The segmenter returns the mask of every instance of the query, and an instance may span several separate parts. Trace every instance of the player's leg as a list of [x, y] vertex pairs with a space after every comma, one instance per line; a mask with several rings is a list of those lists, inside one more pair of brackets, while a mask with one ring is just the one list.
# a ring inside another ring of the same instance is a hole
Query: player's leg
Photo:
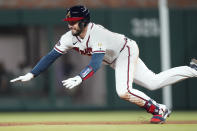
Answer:
[[116, 86], [116, 90], [119, 97], [130, 102], [135, 104], [147, 110], [147, 112], [154, 114], [152, 115], [157, 115], [155, 119], [157, 123], [161, 123], [165, 121], [166, 118], [169, 113], [169, 110], [165, 107], [167, 106], [158, 104], [145, 94], [142, 92], [136, 89], [134, 89], [132, 88], [133, 80], [135, 74], [135, 70], [138, 59], [138, 48], [135, 42], [130, 45], [125, 47], [125, 48], [117, 59], [115, 65]]
[[172, 68], [168, 70], [161, 72], [157, 74], [156, 74], [147, 68], [147, 67], [141, 59], [139, 58], [137, 63], [135, 76], [134, 81], [135, 83], [140, 85], [150, 90], [155, 90], [164, 87], [168, 85], [170, 85], [188, 78], [195, 77], [197, 77], [197, 71], [192, 68], [188, 66], [183, 66]]
[[[117, 59], [115, 65], [116, 86], [116, 91], [119, 97], [123, 99], [131, 102], [141, 107], [142, 106], [147, 102], [150, 98], [142, 92], [139, 91], [132, 88], [134, 74], [135, 72], [135, 68], [136, 66], [139, 53], [138, 47], [135, 45], [133, 48], [129, 46], [126, 46], [124, 50], [122, 51], [120, 55]], [[130, 51], [133, 50], [132, 52]]]

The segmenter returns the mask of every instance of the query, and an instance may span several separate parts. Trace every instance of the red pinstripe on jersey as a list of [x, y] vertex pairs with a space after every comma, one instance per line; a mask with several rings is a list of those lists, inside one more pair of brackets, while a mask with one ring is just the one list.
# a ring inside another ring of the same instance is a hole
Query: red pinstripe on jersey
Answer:
[[86, 43], [86, 47], [88, 48], [89, 38], [90, 40], [90, 34]]
[[120, 49], [120, 53], [125, 47], [127, 43], [127, 38], [124, 38], [125, 42], [121, 50]]
[[[86, 43], [86, 47], [88, 48], [89, 38], [90, 40], [90, 36], [89, 34], [88, 39]], [[94, 24], [92, 22], [92, 25], [90, 29], [92, 29]]]
[[81, 41], [78, 37], [77, 35], [76, 37], [79, 42], [81, 42]]

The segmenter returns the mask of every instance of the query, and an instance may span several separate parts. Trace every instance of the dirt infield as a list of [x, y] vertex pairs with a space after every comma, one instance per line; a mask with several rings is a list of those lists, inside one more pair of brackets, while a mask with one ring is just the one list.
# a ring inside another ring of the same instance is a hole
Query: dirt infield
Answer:
[[[104, 122], [100, 121], [95, 122], [97, 121], [93, 122], [0, 122], [0, 126], [23, 126], [40, 125], [124, 125], [145, 124], [151, 124], [147, 121], [142, 121], [144, 122], [136, 121], [131, 121], [117, 122], [117, 121], [115, 122], [105, 121], [106, 122], [102, 121]], [[197, 124], [197, 121], [168, 121], [164, 124]]]

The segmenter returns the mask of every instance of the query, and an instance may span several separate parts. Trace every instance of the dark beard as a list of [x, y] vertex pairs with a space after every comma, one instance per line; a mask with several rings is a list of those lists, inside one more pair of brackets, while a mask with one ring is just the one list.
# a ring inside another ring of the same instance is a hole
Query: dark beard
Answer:
[[79, 36], [81, 34], [82, 30], [83, 29], [81, 29], [77, 31], [77, 32], [71, 35], [75, 36]]
[[72, 35], [75, 36], [79, 36], [82, 32], [85, 27], [84, 24], [86, 23], [80, 22], [79, 23], [79, 30], [74, 34]]

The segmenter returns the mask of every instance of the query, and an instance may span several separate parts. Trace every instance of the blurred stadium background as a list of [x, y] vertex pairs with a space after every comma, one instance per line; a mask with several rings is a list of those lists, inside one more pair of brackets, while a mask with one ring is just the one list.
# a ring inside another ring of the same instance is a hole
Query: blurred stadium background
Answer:
[[[95, 76], [86, 81], [78, 88], [71, 90], [65, 90], [60, 83], [64, 79], [74, 76], [88, 63], [90, 58], [82, 56], [72, 51], [58, 59], [47, 71], [30, 82], [24, 83], [18, 83], [10, 84], [9, 80], [19, 75], [27, 73], [37, 63], [40, 58], [50, 51], [59, 39], [61, 35], [65, 33], [68, 29], [66, 23], [61, 20], [65, 17], [66, 8], [78, 4], [85, 4], [91, 11], [91, 20], [96, 23], [101, 24], [115, 32], [122, 33], [131, 38], [137, 41], [140, 49], [140, 56], [150, 69], [156, 72], [161, 72], [160, 45], [160, 31], [158, 7], [158, 0], [0, 0], [0, 111], [37, 111], [46, 110], [50, 111], [65, 110], [95, 110], [99, 109], [106, 110], [113, 109], [142, 110], [134, 105], [119, 99], [116, 93], [115, 88], [114, 71], [108, 67], [104, 66], [97, 72]], [[197, 56], [196, 50], [197, 48], [197, 0], [168, 0], [170, 21], [171, 65], [172, 67], [189, 64], [190, 59]], [[172, 86], [172, 101], [174, 110], [197, 110], [197, 94], [196, 79], [189, 79]], [[133, 87], [141, 90], [159, 102], [162, 102], [162, 90], [150, 91], [136, 85]]]

